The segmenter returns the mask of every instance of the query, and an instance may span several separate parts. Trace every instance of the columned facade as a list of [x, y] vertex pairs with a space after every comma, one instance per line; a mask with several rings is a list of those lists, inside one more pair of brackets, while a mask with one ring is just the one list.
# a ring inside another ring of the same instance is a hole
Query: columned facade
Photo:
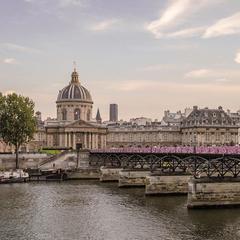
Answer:
[[57, 119], [52, 121], [46, 122], [46, 130], [47, 146], [54, 148], [69, 148], [76, 149], [76, 144], [82, 144], [82, 148], [89, 149], [95, 149], [102, 148], [106, 147], [106, 140], [107, 128], [102, 126], [101, 123], [92, 121], [92, 111], [93, 103], [92, 98], [89, 92], [86, 88], [81, 85], [78, 74], [75, 68], [71, 76], [71, 80], [68, 86], [59, 91], [58, 97], [56, 102], [57, 106]]

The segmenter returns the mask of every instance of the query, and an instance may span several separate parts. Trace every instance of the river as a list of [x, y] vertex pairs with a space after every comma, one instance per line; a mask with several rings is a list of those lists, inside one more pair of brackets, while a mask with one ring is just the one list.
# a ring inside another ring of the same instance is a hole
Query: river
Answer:
[[240, 209], [191, 210], [187, 210], [186, 205], [187, 197], [183, 196], [179, 197], [145, 197], [143, 188], [119, 189], [116, 183], [101, 183], [97, 181], [68, 181], [64, 182], [47, 182], [4, 185], [0, 185], [0, 240], [77, 240], [81, 239], [85, 240], [154, 240], [156, 239], [165, 240], [240, 240]]

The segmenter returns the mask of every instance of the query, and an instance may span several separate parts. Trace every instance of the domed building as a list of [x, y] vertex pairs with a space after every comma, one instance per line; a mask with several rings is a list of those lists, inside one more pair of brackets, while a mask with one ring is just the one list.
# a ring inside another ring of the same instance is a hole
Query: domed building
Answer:
[[104, 148], [106, 145], [106, 137], [107, 129], [101, 125], [100, 121], [94, 121], [92, 118], [92, 113], [93, 103], [92, 98], [90, 93], [81, 83], [76, 69], [74, 69], [71, 76], [71, 80], [68, 85], [59, 91], [56, 103], [57, 107], [57, 119], [47, 121], [46, 126], [46, 133], [47, 145], [48, 147], [67, 148], [71, 148], [75, 149], [77, 144], [81, 144], [82, 147], [88, 149], [93, 149]]
[[71, 79], [71, 80], [68, 86], [64, 87], [61, 91], [60, 89], [57, 100], [57, 119], [61, 121], [70, 121], [79, 120], [90, 121], [92, 118], [92, 109], [93, 103], [92, 98], [89, 91], [84, 87], [80, 83], [78, 74], [75, 68]]

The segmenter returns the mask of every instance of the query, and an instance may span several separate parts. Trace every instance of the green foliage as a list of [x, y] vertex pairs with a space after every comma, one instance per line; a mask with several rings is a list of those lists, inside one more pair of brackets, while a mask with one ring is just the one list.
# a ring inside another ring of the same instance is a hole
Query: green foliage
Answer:
[[56, 149], [42, 149], [38, 152], [43, 153], [45, 153], [53, 155], [56, 155], [61, 153], [61, 151]]
[[[0, 135], [3, 140], [7, 143], [11, 144], [15, 146], [17, 155], [18, 155], [18, 151], [20, 146], [25, 143], [29, 142], [33, 137], [36, 130], [36, 120], [34, 116], [34, 102], [27, 97], [25, 97], [14, 93], [6, 96], [0, 96]], [[16, 165], [17, 167], [17, 160]]]

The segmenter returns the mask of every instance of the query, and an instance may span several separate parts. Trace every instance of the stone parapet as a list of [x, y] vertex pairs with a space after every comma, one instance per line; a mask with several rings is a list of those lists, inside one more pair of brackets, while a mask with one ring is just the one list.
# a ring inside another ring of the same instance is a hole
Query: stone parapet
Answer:
[[152, 174], [148, 176], [146, 176], [146, 185], [145, 194], [148, 195], [170, 195], [187, 194], [188, 192], [188, 182], [190, 178], [190, 175], [185, 175], [181, 174], [177, 175], [166, 175], [156, 174]]
[[216, 177], [211, 179], [207, 178], [194, 179], [192, 178], [189, 182], [188, 187], [189, 187], [187, 208], [202, 208], [225, 207], [229, 207], [240, 206], [240, 178], [225, 178], [221, 179]]
[[[19, 154], [19, 166], [21, 169], [32, 168], [38, 168], [41, 163], [49, 159], [50, 157], [49, 155], [45, 154], [35, 153], [37, 154], [30, 153], [27, 153], [23, 154]], [[16, 158], [15, 154], [0, 154], [0, 169], [8, 170], [11, 169], [15, 169], [16, 165]]]
[[150, 174], [150, 171], [146, 170], [121, 170], [119, 173], [119, 187], [144, 187], [146, 183], [146, 176]]

